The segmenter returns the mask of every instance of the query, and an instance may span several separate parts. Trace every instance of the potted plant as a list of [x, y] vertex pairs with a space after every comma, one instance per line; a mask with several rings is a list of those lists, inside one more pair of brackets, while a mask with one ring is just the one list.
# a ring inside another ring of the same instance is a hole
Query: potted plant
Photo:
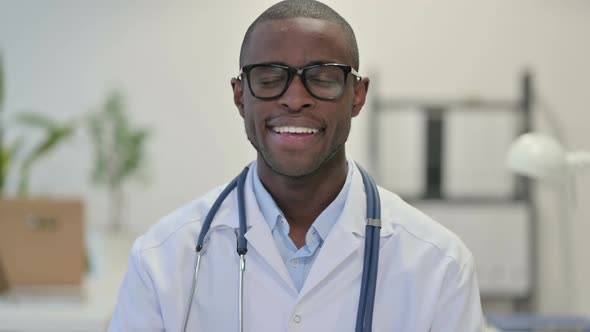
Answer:
[[123, 225], [122, 218], [125, 202], [124, 187], [127, 181], [138, 174], [145, 159], [145, 145], [150, 132], [143, 128], [134, 128], [131, 124], [126, 113], [126, 107], [123, 95], [117, 91], [112, 91], [100, 109], [90, 115], [88, 120], [89, 130], [94, 147], [95, 157], [92, 178], [93, 182], [105, 188], [108, 193], [110, 209], [109, 228], [114, 231], [120, 231]]
[[[84, 259], [83, 206], [80, 199], [68, 199], [52, 197], [29, 197], [29, 182], [31, 170], [36, 163], [71, 136], [75, 128], [73, 121], [62, 124], [40, 114], [22, 113], [15, 118], [15, 123], [22, 129], [33, 129], [42, 131], [41, 139], [29, 149], [25, 149], [23, 137], [8, 145], [6, 138], [7, 122], [3, 114], [5, 84], [3, 63], [0, 55], [0, 291], [10, 287], [45, 286], [79, 286], [83, 275]], [[16, 197], [9, 197], [7, 187], [7, 177], [16, 175], [20, 176]], [[15, 172], [20, 161], [20, 172]], [[10, 126], [12, 131], [16, 126]]]

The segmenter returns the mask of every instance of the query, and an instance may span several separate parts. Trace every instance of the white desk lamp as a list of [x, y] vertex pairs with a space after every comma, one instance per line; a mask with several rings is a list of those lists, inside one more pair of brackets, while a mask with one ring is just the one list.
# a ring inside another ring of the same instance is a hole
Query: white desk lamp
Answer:
[[511, 145], [508, 152], [507, 165], [513, 172], [540, 180], [555, 183], [562, 182], [575, 173], [579, 172], [586, 168], [590, 168], [590, 152], [584, 151], [576, 151], [568, 152], [553, 138], [544, 134], [531, 132], [522, 135], [515, 140]]
[[570, 238], [571, 209], [575, 207], [576, 200], [574, 174], [590, 168], [590, 153], [586, 151], [566, 151], [557, 140], [545, 134], [530, 132], [520, 136], [511, 144], [507, 156], [507, 165], [510, 170], [518, 174], [523, 175], [548, 184], [563, 191], [558, 195], [562, 200], [561, 206], [563, 219], [561, 233], [562, 250], [561, 254], [564, 272], [566, 273], [564, 281], [566, 290], [566, 299], [570, 307], [566, 309], [571, 310], [574, 296], [572, 289], [571, 243]]

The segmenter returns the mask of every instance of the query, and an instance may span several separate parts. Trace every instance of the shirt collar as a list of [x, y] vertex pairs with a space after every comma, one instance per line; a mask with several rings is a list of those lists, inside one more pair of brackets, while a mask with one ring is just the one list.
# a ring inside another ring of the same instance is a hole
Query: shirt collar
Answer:
[[[346, 179], [344, 185], [339, 193], [332, 203], [317, 217], [312, 226], [321, 238], [322, 240], [326, 239], [332, 227], [337, 221], [342, 213], [349, 191], [355, 167], [352, 161], [348, 159], [348, 170]], [[278, 219], [282, 218], [286, 219], [284, 215], [270, 194], [263, 185], [258, 175], [257, 162], [254, 162], [252, 166], [252, 182], [254, 194], [260, 210], [270, 229], [272, 230], [276, 227]]]
[[266, 189], [259, 178], [257, 165], [257, 161], [252, 164], [252, 182], [254, 194], [260, 210], [265, 220], [268, 224], [271, 230], [274, 229], [280, 217], [285, 217], [270, 194]]

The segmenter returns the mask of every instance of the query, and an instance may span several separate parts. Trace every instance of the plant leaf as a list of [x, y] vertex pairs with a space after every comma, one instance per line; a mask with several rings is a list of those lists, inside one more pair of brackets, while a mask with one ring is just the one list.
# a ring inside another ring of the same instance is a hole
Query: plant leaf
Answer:
[[[31, 170], [36, 161], [50, 152], [73, 133], [75, 128], [72, 122], [64, 125], [55, 125], [48, 127], [42, 127], [45, 131], [44, 140], [39, 143], [25, 158], [21, 164], [20, 173], [19, 195], [24, 195], [28, 192], [29, 184], [28, 186]], [[44, 117], [31, 117], [28, 119], [36, 119], [32, 123], [37, 123], [44, 124]], [[35, 122], [38, 119], [43, 120], [39, 122]]]
[[1, 52], [0, 55], [0, 194], [2, 194], [6, 177], [8, 170], [9, 155], [8, 154], [4, 147], [4, 134], [2, 118], [2, 113], [4, 102], [4, 77], [3, 60]]
[[117, 91], [113, 91], [106, 99], [101, 110], [87, 119], [95, 151], [95, 161], [92, 178], [95, 183], [113, 188], [119, 186], [129, 177], [135, 174], [144, 160], [145, 142], [149, 132], [143, 129], [133, 130], [126, 113], [126, 108], [123, 95]]
[[54, 120], [47, 116], [41, 114], [30, 112], [23, 112], [25, 113], [20, 113], [15, 116], [15, 121], [20, 124], [29, 126], [37, 128], [50, 130], [59, 126]]

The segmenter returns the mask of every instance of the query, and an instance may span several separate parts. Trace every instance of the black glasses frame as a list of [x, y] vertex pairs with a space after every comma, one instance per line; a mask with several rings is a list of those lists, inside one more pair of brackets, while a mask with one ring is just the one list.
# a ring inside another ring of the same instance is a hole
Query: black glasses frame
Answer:
[[[288, 89], [295, 75], [299, 76], [305, 88], [310, 95], [319, 100], [329, 101], [337, 99], [341, 97], [345, 90], [344, 87], [338, 96], [328, 98], [315, 95], [311, 90], [307, 84], [306, 76], [306, 72], [311, 69], [328, 66], [337, 67], [343, 71], [344, 77], [344, 85], [346, 86], [348, 74], [354, 75], [358, 81], [362, 78], [357, 71], [353, 68], [351, 66], [337, 63], [332, 63], [316, 64], [299, 68], [292, 67], [285, 65], [273, 63], [260, 63], [258, 64], [252, 64], [243, 66], [240, 70], [238, 77], [245, 75], [251, 94], [255, 97], [262, 100], [271, 100], [280, 98]], [[275, 96], [267, 97], [263, 97], [256, 95], [252, 89], [252, 86], [250, 80], [250, 74], [251, 70], [257, 67], [263, 67], [273, 67], [285, 69], [288, 74], [285, 86], [281, 92]]]

